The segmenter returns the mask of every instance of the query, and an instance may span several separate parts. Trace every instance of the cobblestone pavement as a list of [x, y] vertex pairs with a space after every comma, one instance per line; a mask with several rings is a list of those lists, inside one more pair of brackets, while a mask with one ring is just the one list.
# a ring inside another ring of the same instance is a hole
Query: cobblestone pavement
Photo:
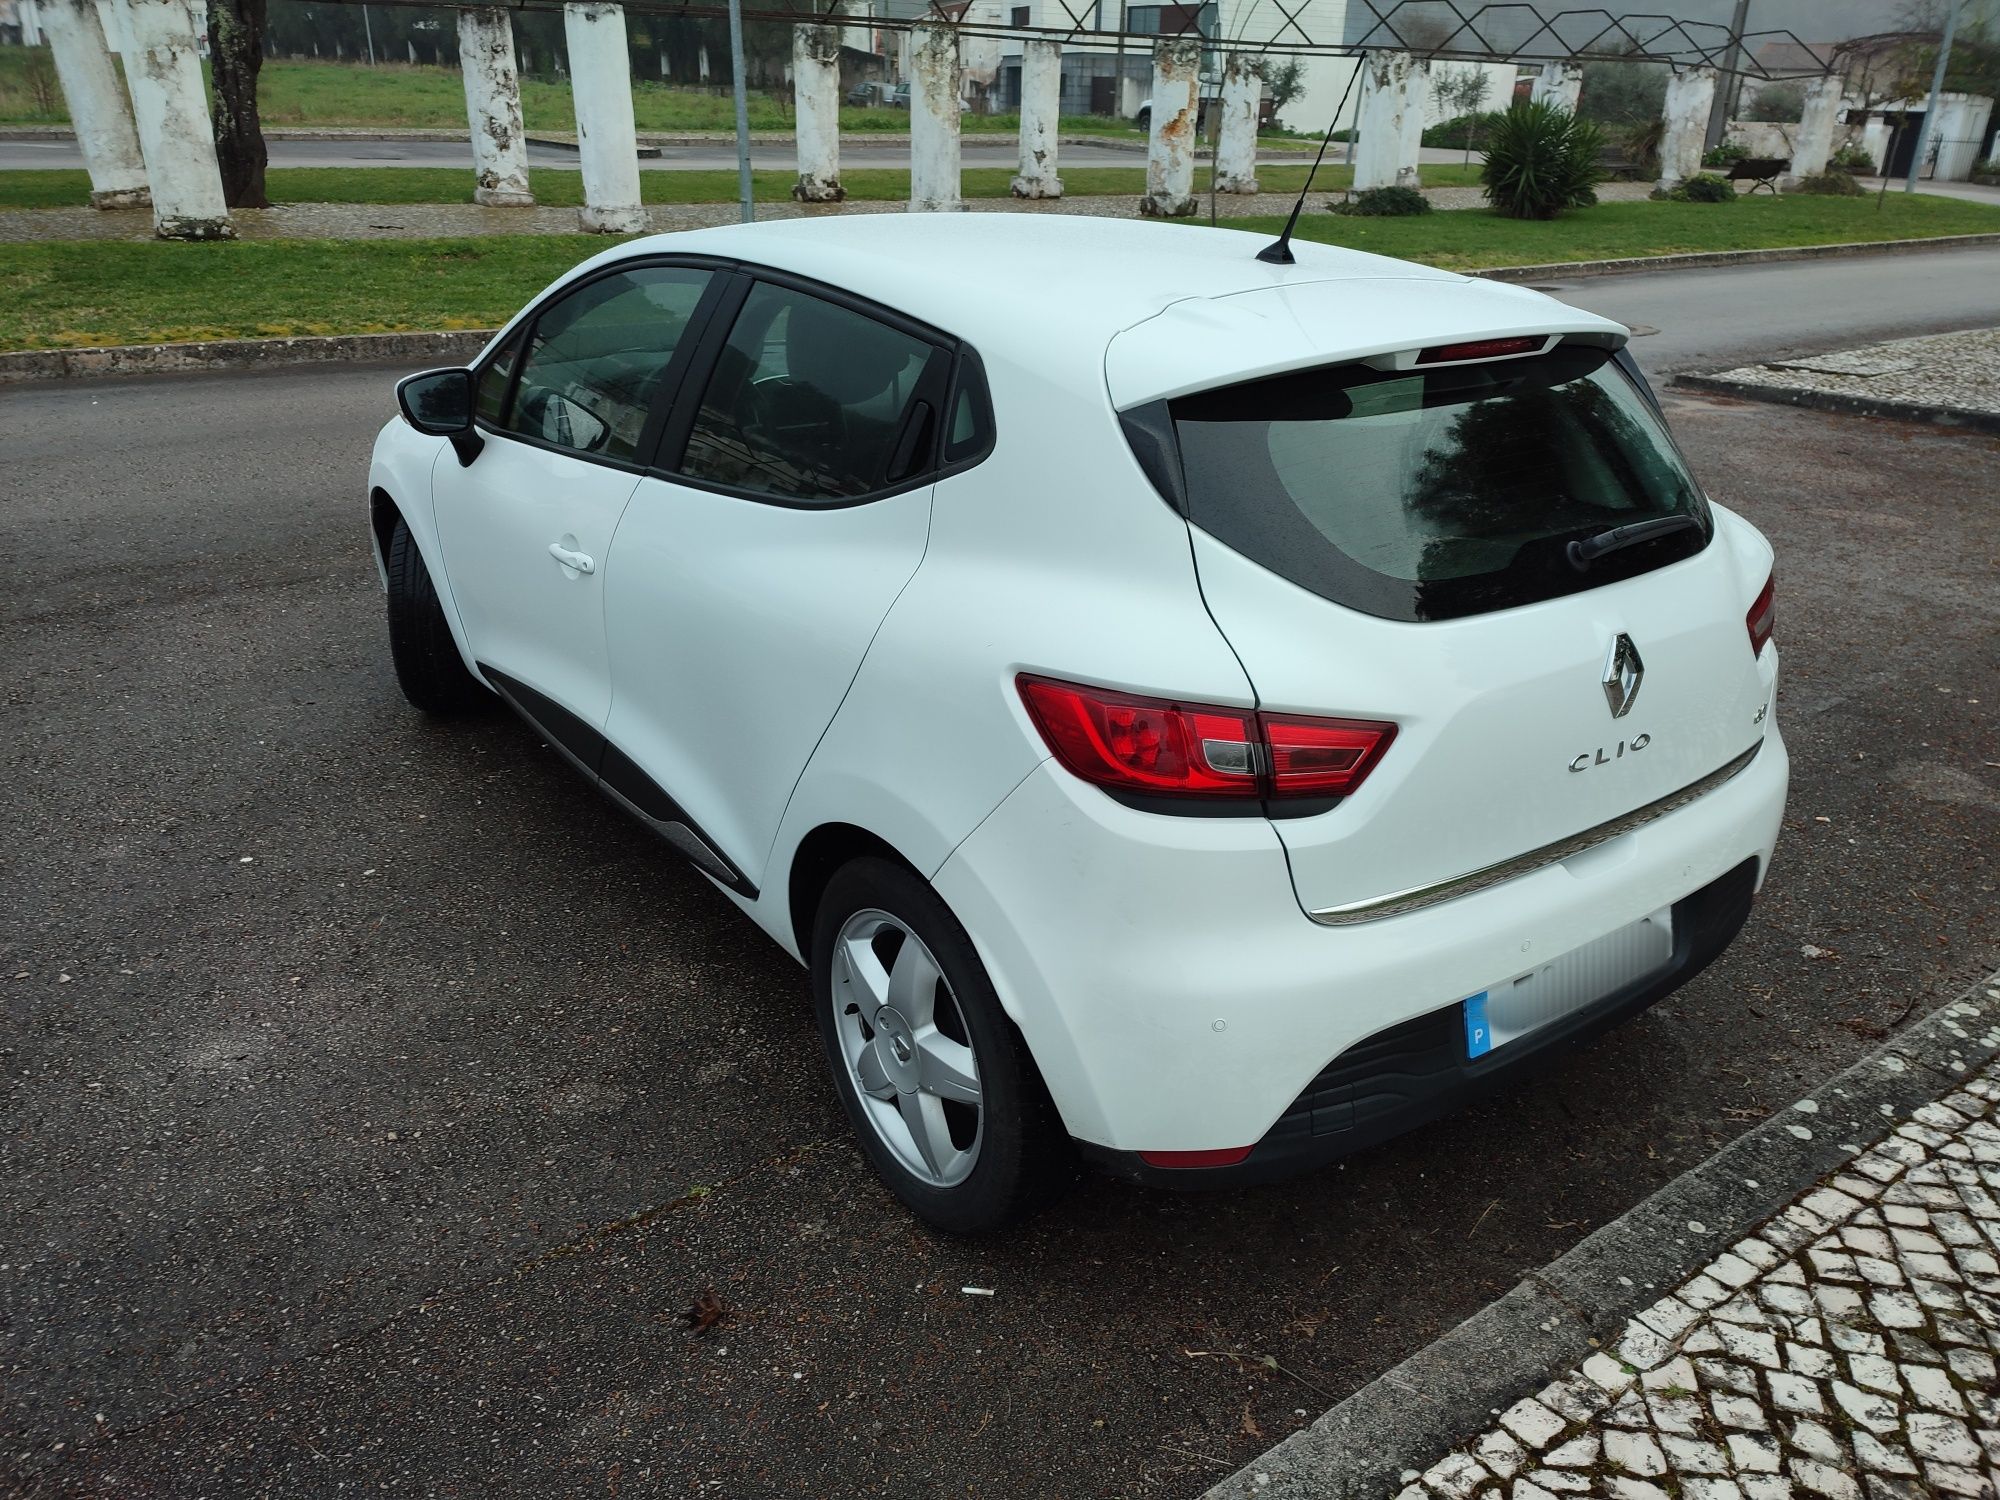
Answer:
[[1897, 340], [1816, 356], [1742, 367], [1721, 372], [1716, 379], [1779, 390], [1802, 391], [1971, 412], [2000, 414], [2000, 329], [1981, 329]]
[[[1557, 1500], [1584, 1494], [1622, 1500], [1914, 1500], [1918, 1497], [1993, 1497], [2000, 1482], [2000, 1389], [1994, 1355], [2000, 1348], [2000, 1128], [2000, 1063], [1994, 1063], [1868, 1148], [1634, 1320], [1614, 1347], [1501, 1413], [1491, 1429], [1408, 1481], [1398, 1500]], [[1791, 1131], [1813, 1131], [1819, 1106], [1806, 1099]]]
[[[414, 205], [291, 204], [260, 210], [235, 210], [231, 218], [244, 239], [457, 237], [512, 233], [569, 234], [578, 232], [577, 210], [568, 207], [490, 208], [467, 204]], [[0, 212], [0, 243], [152, 239], [151, 215], [145, 211], [103, 211], [83, 207]], [[1032, 202], [1003, 198], [966, 200], [968, 211], [1077, 214], [1127, 218], [1139, 216], [1139, 195], [1073, 197]], [[736, 203], [656, 206], [647, 210], [653, 233], [737, 222]], [[852, 201], [838, 205], [808, 207], [788, 201], [758, 203], [759, 219], [779, 219], [847, 213], [893, 213], [905, 210], [902, 201]], [[1246, 196], [1224, 195], [1217, 199], [1217, 214], [1232, 217], [1288, 213], [1296, 193], [1266, 193]], [[1447, 187], [1425, 190], [1434, 205], [1443, 209], [1474, 208], [1483, 201], [1477, 187]], [[1645, 197], [1645, 184], [1610, 184], [1599, 190], [1606, 200]], [[1314, 207], [1329, 201], [1315, 194]]]

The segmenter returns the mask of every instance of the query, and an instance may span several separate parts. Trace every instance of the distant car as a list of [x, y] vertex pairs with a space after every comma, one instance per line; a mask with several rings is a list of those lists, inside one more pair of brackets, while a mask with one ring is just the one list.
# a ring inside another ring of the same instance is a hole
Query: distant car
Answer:
[[[1209, 135], [1216, 119], [1215, 111], [1220, 107], [1220, 93], [1209, 91], [1201, 94], [1196, 127], [1198, 134]], [[1141, 101], [1134, 116], [1134, 123], [1143, 131], [1150, 132], [1154, 101], [1148, 98]]]
[[[1769, 868], [1786, 796], [1769, 543], [1692, 477], [1616, 324], [1530, 290], [1314, 244], [1273, 265], [1256, 235], [1062, 216], [885, 215], [733, 226], [644, 238], [606, 250], [535, 297], [467, 368], [410, 376], [375, 446], [368, 485], [395, 672], [413, 705], [443, 715], [501, 700], [805, 965], [832, 1083], [874, 1168], [918, 1217], [954, 1232], [993, 1228], [1036, 1201], [1077, 1152], [1124, 1176], [1176, 1185], [1270, 1178], [1374, 1144], [1642, 1009], [1693, 977], [1734, 939]], [[718, 1004], [662, 983], [660, 1004]], [[617, 953], [575, 950], [565, 962], [614, 965]]]
[[886, 82], [872, 80], [863, 82], [849, 90], [846, 96], [846, 104], [851, 107], [882, 107], [888, 105], [891, 88]]

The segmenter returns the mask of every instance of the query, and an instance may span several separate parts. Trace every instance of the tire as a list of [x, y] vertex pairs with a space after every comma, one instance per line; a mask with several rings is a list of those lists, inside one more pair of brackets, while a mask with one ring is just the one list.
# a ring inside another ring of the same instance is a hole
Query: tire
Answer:
[[1141, 131], [1150, 131], [1151, 115], [1150, 109], [1141, 109], [1135, 117], [1135, 122]]
[[[972, 1235], [1002, 1228], [1051, 1200], [1073, 1173], [1073, 1150], [1023, 1041], [1003, 1009], [968, 936], [929, 884], [900, 864], [870, 856], [843, 866], [831, 879], [817, 911], [810, 957], [815, 1009], [829, 1071], [863, 1149], [879, 1176], [918, 1219], [947, 1234]], [[970, 1076], [977, 1106], [962, 1098]]]
[[494, 697], [467, 669], [452, 635], [425, 562], [403, 518], [396, 517], [386, 556], [388, 624], [391, 654], [401, 691], [414, 707], [435, 717], [457, 717], [490, 707]]

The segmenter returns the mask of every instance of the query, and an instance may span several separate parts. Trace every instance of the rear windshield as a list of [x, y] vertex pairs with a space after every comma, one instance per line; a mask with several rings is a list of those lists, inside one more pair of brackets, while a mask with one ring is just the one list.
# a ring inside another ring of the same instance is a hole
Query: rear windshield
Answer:
[[[1312, 370], [1176, 399], [1168, 404], [1180, 451], [1189, 519], [1234, 550], [1325, 598], [1379, 617], [1414, 621], [1461, 617], [1577, 592], [1689, 557], [1706, 545], [1712, 526], [1705, 502], [1652, 407], [1605, 348], [1561, 346], [1535, 358], [1424, 370], [1385, 371], [1354, 364]], [[1568, 544], [1617, 527], [1679, 514], [1691, 515], [1699, 524], [1607, 553], [1581, 571], [1569, 561]]]

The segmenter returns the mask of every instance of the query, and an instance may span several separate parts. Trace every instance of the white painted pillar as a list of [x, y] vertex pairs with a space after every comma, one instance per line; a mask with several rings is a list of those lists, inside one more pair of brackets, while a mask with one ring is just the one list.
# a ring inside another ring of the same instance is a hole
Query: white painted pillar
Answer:
[[579, 215], [581, 227], [588, 232], [629, 233], [645, 230], [648, 222], [641, 201], [636, 136], [623, 6], [594, 0], [572, 0], [564, 6], [564, 21], [585, 200]]
[[1030, 37], [1023, 42], [1019, 138], [1019, 169], [1010, 186], [1013, 196], [1025, 199], [1061, 198], [1063, 189], [1058, 170], [1062, 48], [1058, 42]]
[[926, 21], [910, 27], [911, 212], [952, 212], [961, 210], [960, 99], [961, 77], [960, 44], [956, 27], [947, 23]]
[[1216, 191], [1223, 193], [1254, 194], [1260, 189], [1256, 176], [1257, 120], [1262, 83], [1247, 54], [1232, 51], [1225, 62], [1219, 106], [1220, 115], [1215, 152]]
[[1574, 115], [1578, 107], [1583, 79], [1582, 65], [1572, 62], [1551, 62], [1546, 64], [1534, 84], [1532, 98], [1538, 102], [1547, 102]]
[[1833, 151], [1833, 143], [1844, 92], [1845, 79], [1838, 75], [1829, 75], [1814, 80], [1807, 86], [1801, 122], [1796, 132], [1788, 183], [1794, 183], [1801, 177], [1820, 174], [1825, 171]]
[[1357, 191], [1391, 186], [1420, 187], [1419, 154], [1428, 81], [1428, 65], [1403, 52], [1368, 54], [1363, 98], [1358, 124], [1359, 138], [1353, 187]]
[[1707, 127], [1717, 80], [1715, 68], [1692, 68], [1673, 72], [1668, 79], [1663, 109], [1664, 131], [1660, 148], [1660, 176], [1657, 188], [1666, 192], [1700, 171]]
[[150, 188], [157, 237], [202, 240], [234, 237], [214, 146], [211, 120], [190, 10], [185, 0], [126, 0], [123, 9], [129, 44], [123, 61]]
[[839, 202], [847, 195], [839, 180], [840, 28], [831, 25], [801, 24], [794, 26], [795, 125], [798, 177], [792, 196], [804, 202]]
[[1192, 190], [1198, 106], [1200, 43], [1198, 38], [1164, 38], [1156, 42], [1154, 48], [1146, 191], [1139, 208], [1143, 216], [1168, 218], [1192, 216], [1200, 206]]
[[508, 11], [497, 6], [459, 10], [458, 34], [475, 176], [474, 203], [490, 206], [533, 206], [534, 200], [529, 186], [527, 157], [512, 25]]
[[40, 17], [91, 185], [90, 203], [101, 209], [149, 207], [150, 199], [143, 157], [125, 93], [113, 63], [95, 0], [45, 0]]

